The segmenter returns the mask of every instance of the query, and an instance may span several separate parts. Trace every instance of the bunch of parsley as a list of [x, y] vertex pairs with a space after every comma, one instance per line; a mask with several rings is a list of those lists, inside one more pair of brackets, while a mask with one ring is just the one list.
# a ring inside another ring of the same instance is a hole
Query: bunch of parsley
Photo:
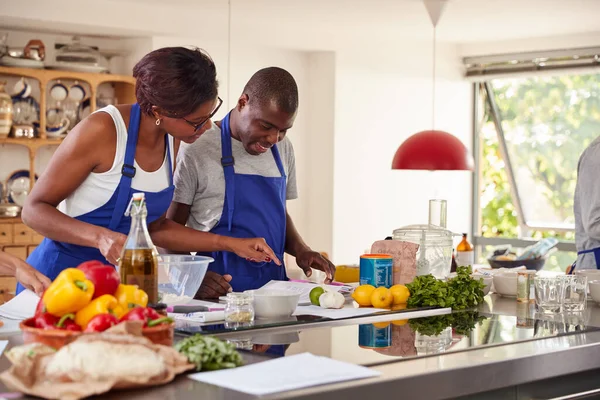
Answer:
[[476, 280], [471, 277], [471, 271], [470, 267], [457, 267], [457, 276], [447, 281], [441, 281], [430, 275], [417, 276], [412, 283], [406, 285], [410, 292], [410, 296], [407, 303], [409, 308], [424, 307], [432, 306], [437, 307], [450, 307], [456, 310], [460, 310], [474, 307], [481, 303], [484, 297], [483, 290], [485, 286], [482, 279]]

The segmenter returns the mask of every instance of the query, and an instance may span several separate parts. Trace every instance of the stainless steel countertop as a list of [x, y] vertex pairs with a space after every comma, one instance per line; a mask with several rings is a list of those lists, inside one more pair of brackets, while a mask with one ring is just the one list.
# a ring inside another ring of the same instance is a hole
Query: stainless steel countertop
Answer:
[[[377, 362], [368, 367], [381, 372], [377, 378], [333, 384], [276, 394], [265, 398], [303, 399], [360, 398], [391, 395], [389, 393], [406, 394], [409, 399], [433, 399], [452, 398], [590, 370], [600, 369], [600, 330], [562, 336], [477, 348], [469, 348], [459, 351], [430, 356], [405, 359], [395, 359], [391, 362]], [[257, 397], [193, 381], [185, 376], [180, 376], [173, 382], [165, 386], [143, 390], [134, 390], [110, 393], [99, 398], [132, 399], [241, 399], [253, 399]], [[500, 315], [517, 316], [517, 304], [515, 299], [503, 298], [492, 294], [486, 297], [486, 302], [479, 307], [479, 312]], [[272, 328], [260, 331], [264, 333], [272, 332], [299, 331], [313, 333], [324, 327], [356, 324], [356, 320], [323, 322], [315, 326]], [[600, 327], [600, 308], [591, 301], [582, 317], [586, 325]], [[314, 344], [322, 354], [326, 355], [327, 349], [326, 342], [335, 338], [320, 338], [315, 334]], [[249, 363], [269, 359], [269, 356], [255, 353], [243, 353]], [[17, 333], [0, 338], [9, 341], [9, 346], [22, 344], [21, 335]], [[361, 318], [361, 323], [385, 320], [380, 316]], [[0, 370], [5, 370], [11, 363], [3, 356], [0, 360]], [[234, 338], [237, 334], [229, 333], [222, 337]], [[0, 391], [7, 390], [0, 383]], [[302, 351], [313, 351], [309, 348]], [[329, 341], [330, 352], [332, 347]]]

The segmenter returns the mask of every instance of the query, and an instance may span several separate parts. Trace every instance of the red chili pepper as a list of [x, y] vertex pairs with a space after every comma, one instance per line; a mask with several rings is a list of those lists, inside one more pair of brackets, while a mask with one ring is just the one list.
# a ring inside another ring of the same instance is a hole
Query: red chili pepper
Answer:
[[173, 319], [168, 317], [164, 317], [153, 309], [148, 307], [136, 307], [130, 311], [121, 318], [121, 321], [132, 321], [137, 320], [144, 321], [144, 327], [150, 327], [158, 325], [162, 323], [173, 322]]
[[102, 332], [113, 326], [118, 324], [119, 322], [118, 318], [111, 314], [98, 314], [91, 319], [88, 323], [86, 327], [85, 332]]
[[81, 264], [76, 268], [83, 271], [87, 279], [91, 281], [94, 285], [94, 292], [92, 300], [105, 294], [114, 295], [120, 283], [120, 275], [112, 265], [106, 265], [101, 262], [96, 260], [92, 260]]

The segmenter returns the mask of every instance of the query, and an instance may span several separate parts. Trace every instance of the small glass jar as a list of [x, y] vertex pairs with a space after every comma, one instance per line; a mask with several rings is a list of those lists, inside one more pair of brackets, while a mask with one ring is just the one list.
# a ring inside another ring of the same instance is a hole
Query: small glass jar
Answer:
[[253, 323], [255, 314], [253, 304], [253, 296], [249, 293], [234, 293], [228, 293], [227, 297], [227, 301], [225, 309], [225, 321], [227, 325], [245, 326], [249, 326]]

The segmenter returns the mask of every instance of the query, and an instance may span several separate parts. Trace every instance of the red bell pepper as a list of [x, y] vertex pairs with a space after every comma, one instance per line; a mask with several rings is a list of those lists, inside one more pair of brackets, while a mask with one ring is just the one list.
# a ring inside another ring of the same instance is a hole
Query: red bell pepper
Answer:
[[35, 316], [34, 323], [36, 328], [47, 330], [56, 330], [81, 331], [81, 328], [74, 322], [75, 314], [68, 314], [62, 317], [57, 317], [51, 314], [47, 313], [40, 313]]
[[68, 314], [62, 317], [61, 317], [59, 321], [55, 326], [59, 329], [70, 331], [76, 331], [80, 332], [82, 331], [81, 327], [77, 324], [75, 322], [75, 315], [73, 314]]
[[59, 322], [60, 318], [52, 315], [48, 313], [36, 313], [34, 321], [35, 327], [41, 329], [48, 330], [53, 329], [57, 329], [55, 325]]
[[38, 316], [36, 315], [44, 313], [46, 312], [45, 307], [45, 305], [43, 301], [43, 296], [45, 292], [45, 290], [40, 297], [40, 299], [36, 307], [35, 314], [33, 315]]
[[119, 319], [111, 314], [98, 314], [91, 319], [88, 323], [86, 327], [85, 332], [102, 332], [115, 325], [119, 324]]
[[164, 317], [153, 309], [148, 307], [135, 307], [121, 318], [121, 321], [130, 321], [137, 320], [144, 321], [144, 327], [151, 327], [165, 323], [169, 323], [173, 322], [173, 319], [168, 317]]
[[91, 281], [94, 285], [94, 292], [92, 300], [105, 294], [114, 295], [120, 283], [120, 275], [112, 265], [106, 265], [101, 262], [96, 260], [81, 263], [77, 268], [83, 271], [87, 279]]

